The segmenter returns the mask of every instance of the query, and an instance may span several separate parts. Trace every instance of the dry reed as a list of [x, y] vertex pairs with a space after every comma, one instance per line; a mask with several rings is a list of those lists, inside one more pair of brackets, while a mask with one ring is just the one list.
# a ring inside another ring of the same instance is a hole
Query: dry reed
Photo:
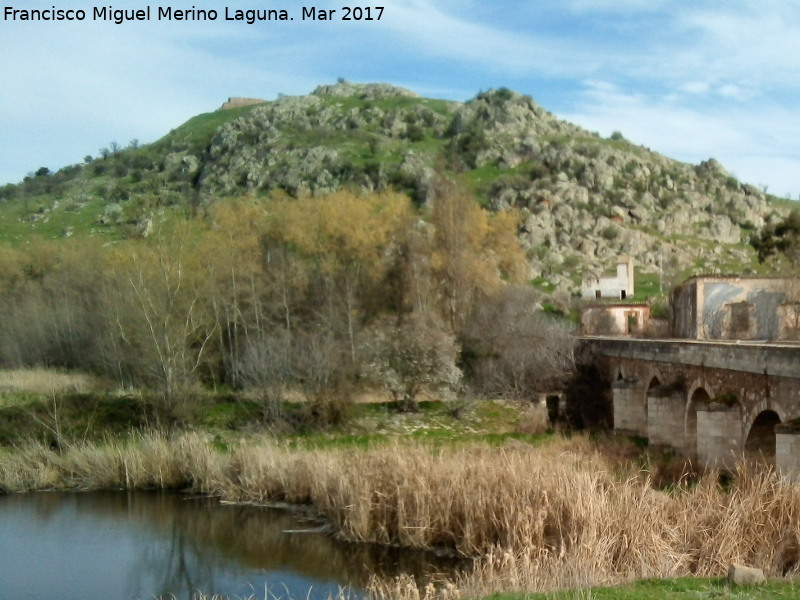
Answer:
[[11, 392], [25, 392], [48, 395], [75, 392], [84, 393], [101, 389], [105, 386], [96, 378], [88, 374], [73, 372], [64, 372], [52, 369], [40, 368], [29, 368], [25, 369], [0, 370], [0, 391]]
[[329, 520], [342, 538], [419, 548], [444, 548], [477, 559], [475, 568], [457, 581], [421, 591], [401, 579], [390, 585], [375, 583], [375, 595], [409, 598], [422, 595], [450, 598], [465, 593], [484, 595], [500, 591], [541, 590], [616, 582], [644, 577], [720, 576], [732, 561], [759, 566], [772, 576], [794, 571], [800, 560], [800, 486], [782, 480], [772, 472], [740, 467], [729, 490], [721, 488], [712, 472], [693, 487], [680, 487], [667, 492], [654, 489], [646, 477], [632, 469], [621, 478], [618, 465], [603, 456], [586, 438], [577, 437], [536, 448], [520, 443], [497, 448], [480, 445], [439, 450], [411, 444], [362, 450], [291, 451], [269, 441], [243, 444], [226, 454], [214, 452], [209, 441], [196, 433], [176, 437], [144, 436], [130, 442], [71, 447], [59, 453], [37, 444], [0, 454], [0, 488], [8, 491], [50, 488], [85, 489], [106, 488], [183, 487], [235, 501], [302, 504]]
[[521, 415], [515, 429], [516, 432], [531, 435], [538, 435], [547, 432], [551, 425], [548, 416], [547, 407], [542, 403], [536, 403], [528, 407]]

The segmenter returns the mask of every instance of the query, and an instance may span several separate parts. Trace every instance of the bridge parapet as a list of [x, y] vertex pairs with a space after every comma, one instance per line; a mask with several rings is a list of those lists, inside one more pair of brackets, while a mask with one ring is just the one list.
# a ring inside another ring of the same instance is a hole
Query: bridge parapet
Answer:
[[580, 339], [597, 354], [610, 357], [698, 366], [788, 377], [797, 377], [800, 373], [800, 345], [771, 343], [703, 341], [678, 339], [646, 339], [599, 337], [584, 337]]

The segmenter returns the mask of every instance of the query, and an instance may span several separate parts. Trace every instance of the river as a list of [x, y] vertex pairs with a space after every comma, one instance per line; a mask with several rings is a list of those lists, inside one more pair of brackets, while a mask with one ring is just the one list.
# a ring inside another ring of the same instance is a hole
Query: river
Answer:
[[362, 598], [364, 587], [372, 574], [387, 577], [408, 572], [423, 580], [435, 573], [453, 573], [459, 563], [436, 555], [339, 541], [319, 530], [319, 523], [302, 521], [284, 511], [251, 506], [221, 504], [213, 499], [182, 496], [178, 494], [136, 492], [70, 493], [45, 492], [32, 494], [0, 495], [0, 596], [13, 600], [147, 600], [172, 598], [190, 600], [199, 592], [209, 596], [219, 594], [233, 598], [321, 600], [344, 589], [351, 598]]

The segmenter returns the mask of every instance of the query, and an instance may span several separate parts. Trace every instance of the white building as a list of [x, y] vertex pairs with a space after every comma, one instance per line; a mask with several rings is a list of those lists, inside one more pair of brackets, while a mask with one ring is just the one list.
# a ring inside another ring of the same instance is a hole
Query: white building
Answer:
[[610, 276], [588, 279], [583, 282], [581, 289], [581, 297], [585, 299], [599, 299], [603, 298], [626, 299], [630, 299], [634, 294], [634, 263], [631, 257], [621, 258], [618, 261], [615, 276]]

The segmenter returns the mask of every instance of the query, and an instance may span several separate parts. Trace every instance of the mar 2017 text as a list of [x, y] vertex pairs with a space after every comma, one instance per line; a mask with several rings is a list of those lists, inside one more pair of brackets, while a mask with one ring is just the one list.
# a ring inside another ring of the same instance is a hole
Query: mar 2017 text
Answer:
[[385, 6], [363, 6], [343, 5], [337, 9], [321, 8], [314, 6], [305, 6], [289, 9], [235, 9], [225, 6], [215, 9], [191, 7], [192, 8], [178, 8], [171, 6], [152, 6], [148, 5], [135, 8], [118, 9], [113, 6], [89, 6], [85, 8], [63, 8], [54, 5], [44, 8], [17, 8], [13, 6], [3, 6], [3, 21], [28, 22], [71, 22], [94, 21], [106, 22], [119, 25], [129, 22], [164, 21], [189, 22], [194, 21], [225, 21], [252, 24], [269, 21], [338, 21], [362, 22], [379, 21], [383, 18]]

